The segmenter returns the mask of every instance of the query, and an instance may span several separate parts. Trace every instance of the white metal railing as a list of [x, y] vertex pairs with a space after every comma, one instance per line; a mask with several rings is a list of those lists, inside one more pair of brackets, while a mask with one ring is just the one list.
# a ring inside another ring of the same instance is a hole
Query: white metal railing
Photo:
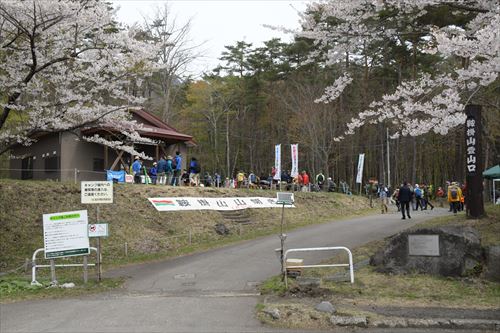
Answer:
[[[41, 285], [36, 279], [36, 268], [45, 268], [50, 267], [53, 272], [52, 277], [52, 283], [57, 283], [55, 276], [55, 267], [84, 267], [84, 280], [86, 280], [86, 266], [95, 266], [95, 264], [90, 264], [86, 263], [87, 256], [84, 256], [84, 264], [55, 264], [55, 258], [49, 259], [52, 264], [46, 265], [36, 265], [36, 257], [38, 253], [44, 251], [44, 248], [39, 248], [33, 253], [32, 260], [32, 280], [31, 285]], [[90, 250], [94, 250], [97, 254], [97, 248], [93, 247], [90, 247]]]
[[[354, 277], [353, 264], [352, 253], [348, 248], [344, 247], [321, 247], [317, 248], [303, 248], [291, 249], [287, 250], [283, 256], [283, 261], [282, 266], [284, 271], [283, 272], [285, 280], [285, 287], [288, 288], [287, 275], [287, 268], [311, 268], [334, 267], [349, 267], [350, 271], [350, 279], [351, 283], [354, 283]], [[287, 263], [288, 254], [294, 252], [301, 252], [324, 251], [333, 251], [335, 250], [345, 250], [348, 254], [349, 260], [349, 264], [329, 264], [307, 265], [293, 265], [287, 266], [286, 261]]]

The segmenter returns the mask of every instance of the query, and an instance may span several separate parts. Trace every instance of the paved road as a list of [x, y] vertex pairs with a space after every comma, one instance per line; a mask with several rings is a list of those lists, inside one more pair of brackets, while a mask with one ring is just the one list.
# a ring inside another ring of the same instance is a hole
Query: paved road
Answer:
[[[280, 245], [278, 236], [271, 236], [206, 252], [157, 263], [133, 266], [108, 273], [108, 276], [124, 275], [129, 277], [123, 291], [102, 294], [74, 299], [29, 301], [0, 305], [0, 332], [230, 332], [279, 332], [263, 326], [254, 316], [253, 310], [258, 301], [256, 286], [258, 282], [279, 273], [279, 262], [273, 250]], [[400, 215], [394, 214], [370, 216], [306, 227], [289, 233], [286, 243], [287, 248], [330, 246], [341, 246], [352, 247], [393, 234], [428, 218], [446, 214], [442, 208], [433, 211], [417, 212], [412, 220], [401, 220]], [[308, 263], [322, 258], [315, 256], [305, 258]]]

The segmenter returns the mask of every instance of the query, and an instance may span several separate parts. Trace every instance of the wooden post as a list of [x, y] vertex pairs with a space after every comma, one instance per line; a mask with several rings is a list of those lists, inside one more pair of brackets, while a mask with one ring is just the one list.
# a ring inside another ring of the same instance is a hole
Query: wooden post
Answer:
[[480, 218], [485, 216], [483, 197], [483, 182], [482, 173], [484, 168], [483, 163], [482, 144], [481, 139], [482, 129], [481, 106], [477, 105], [466, 105], [465, 112], [467, 116], [465, 129], [466, 133], [466, 187], [465, 200], [467, 216], [470, 218]]
[[104, 145], [104, 169], [107, 170], [108, 166], [108, 146]]
[[84, 284], [87, 284], [88, 280], [88, 257], [86, 254], [83, 258], [83, 276]]
[[57, 284], [55, 269], [55, 261], [54, 259], [50, 259], [50, 263], [51, 277], [51, 283], [53, 284]]
[[128, 257], [128, 244], [129, 243], [125, 242], [124, 247], [125, 257]]
[[98, 282], [102, 281], [101, 280], [101, 237], [97, 237], [97, 257], [96, 261], [97, 275]]
[[159, 159], [159, 144], [157, 144], [155, 148], [156, 161], [160, 160]]
[[[101, 280], [101, 237], [97, 237], [97, 255], [96, 262], [97, 274], [98, 282], [102, 281]], [[99, 205], [97, 205], [96, 208], [96, 222], [97, 224], [100, 223], [100, 214]]]

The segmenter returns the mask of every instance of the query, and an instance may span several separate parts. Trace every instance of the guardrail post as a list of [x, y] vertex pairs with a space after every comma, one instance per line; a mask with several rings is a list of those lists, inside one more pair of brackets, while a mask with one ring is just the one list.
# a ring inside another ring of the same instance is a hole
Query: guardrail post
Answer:
[[25, 260], [24, 268], [25, 274], [27, 274], [30, 268], [30, 261], [27, 257]]
[[125, 241], [124, 246], [125, 257], [128, 257], [128, 243], [126, 242]]
[[324, 267], [343, 267], [348, 266], [350, 273], [350, 282], [354, 284], [354, 273], [352, 253], [348, 248], [344, 247], [324, 247], [322, 248], [306, 248], [290, 249], [285, 252], [281, 255], [282, 261], [282, 267], [284, 276], [285, 288], [288, 289], [287, 272], [287, 266], [286, 262], [288, 257], [288, 253], [293, 252], [300, 252], [319, 251], [340, 250], [344, 250], [348, 253], [349, 263], [347, 264], [328, 264], [310, 265], [290, 266], [290, 268]]

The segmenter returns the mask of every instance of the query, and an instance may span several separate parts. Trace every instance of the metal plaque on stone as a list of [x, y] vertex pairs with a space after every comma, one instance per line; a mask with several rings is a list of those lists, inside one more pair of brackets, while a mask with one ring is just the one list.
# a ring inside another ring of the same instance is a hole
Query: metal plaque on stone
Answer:
[[408, 235], [408, 240], [409, 256], [440, 256], [439, 247], [439, 235]]

